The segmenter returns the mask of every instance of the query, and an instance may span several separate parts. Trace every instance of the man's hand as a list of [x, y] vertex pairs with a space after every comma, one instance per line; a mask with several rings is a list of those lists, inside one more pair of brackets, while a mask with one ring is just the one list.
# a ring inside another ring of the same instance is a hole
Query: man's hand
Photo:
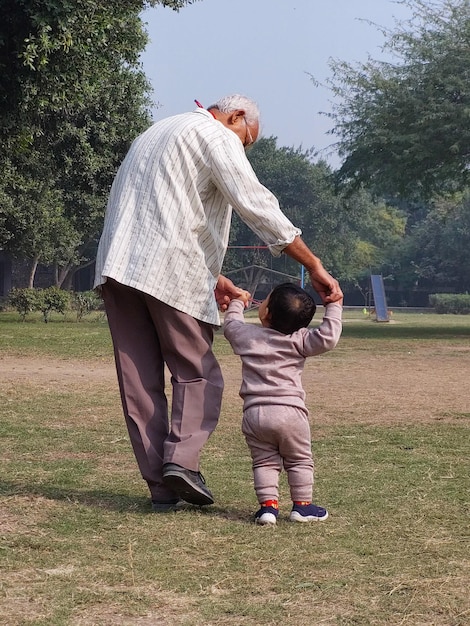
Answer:
[[226, 311], [231, 300], [236, 298], [242, 300], [246, 307], [252, 295], [247, 291], [235, 286], [235, 284], [228, 278], [220, 275], [214, 291], [216, 300], [221, 311]]
[[313, 287], [320, 297], [324, 305], [330, 303], [340, 301], [344, 296], [337, 280], [332, 277], [324, 268], [320, 260], [306, 245], [303, 241], [300, 236], [296, 236], [292, 243], [284, 248], [284, 253], [291, 257], [304, 266], [309, 273], [311, 281]]
[[324, 305], [330, 303], [342, 300], [343, 294], [341, 289], [337, 280], [332, 277], [322, 266], [308, 273], [310, 274], [311, 284], [320, 297]]

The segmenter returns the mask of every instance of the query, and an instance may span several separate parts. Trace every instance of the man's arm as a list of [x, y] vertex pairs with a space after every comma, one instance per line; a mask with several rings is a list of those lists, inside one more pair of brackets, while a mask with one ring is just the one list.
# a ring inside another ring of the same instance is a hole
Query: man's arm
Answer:
[[309, 273], [312, 285], [319, 295], [323, 304], [325, 304], [338, 301], [343, 298], [343, 294], [338, 282], [324, 268], [320, 260], [307, 246], [298, 235], [292, 242], [284, 248], [283, 252], [304, 266]]

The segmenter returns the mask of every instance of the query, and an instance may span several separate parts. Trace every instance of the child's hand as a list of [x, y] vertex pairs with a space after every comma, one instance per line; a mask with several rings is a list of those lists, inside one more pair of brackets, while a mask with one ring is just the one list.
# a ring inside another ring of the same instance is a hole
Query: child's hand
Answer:
[[243, 294], [242, 292], [236, 299], [241, 301], [244, 303], [245, 307], [245, 308], [249, 306], [249, 304], [252, 299], [250, 292], [243, 290]]

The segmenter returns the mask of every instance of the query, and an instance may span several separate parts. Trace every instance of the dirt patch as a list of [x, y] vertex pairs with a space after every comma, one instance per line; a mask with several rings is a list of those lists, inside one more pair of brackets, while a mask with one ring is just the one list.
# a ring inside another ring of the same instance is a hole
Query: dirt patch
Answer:
[[[452, 421], [470, 418], [470, 401], [467, 391], [470, 378], [470, 347], [434, 346], [417, 346], [413, 351], [379, 354], [357, 351], [336, 352], [317, 358], [307, 359], [303, 380], [312, 419], [318, 424], [329, 425], [336, 423], [363, 423], [372, 424], [413, 423], [438, 420]], [[62, 389], [84, 388], [103, 385], [118, 389], [114, 361], [76, 361], [47, 358], [4, 356], [0, 358], [0, 388], [10, 388], [16, 384], [42, 387], [59, 382]], [[238, 394], [241, 378], [241, 364], [237, 357], [230, 355], [219, 358], [225, 378], [225, 403], [241, 410], [242, 404]]]
[[310, 400], [310, 409], [313, 415], [318, 414], [319, 423], [331, 422], [348, 423], [388, 424], [462, 420], [470, 418], [470, 403], [467, 391], [470, 378], [470, 350], [458, 351], [453, 348], [419, 347], [409, 352], [377, 355], [356, 353], [325, 359], [317, 364], [309, 361], [304, 381]]
[[17, 382], [42, 385], [46, 382], [61, 382], [65, 384], [73, 384], [87, 382], [93, 383], [100, 382], [116, 382], [116, 374], [113, 361], [73, 361], [43, 357], [39, 358], [35, 357], [1, 356], [0, 361], [0, 384], [4, 382]]

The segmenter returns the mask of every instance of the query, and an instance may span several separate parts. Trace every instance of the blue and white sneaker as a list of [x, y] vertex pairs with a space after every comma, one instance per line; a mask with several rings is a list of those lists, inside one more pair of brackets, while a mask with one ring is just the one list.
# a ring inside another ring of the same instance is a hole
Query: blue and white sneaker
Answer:
[[255, 520], [255, 524], [262, 525], [275, 525], [277, 520], [278, 514], [279, 512], [277, 508], [270, 506], [261, 506], [261, 508], [256, 512], [254, 522]]
[[290, 521], [302, 522], [323, 521], [328, 518], [328, 514], [327, 510], [312, 503], [308, 504], [294, 504], [291, 512], [289, 517]]

